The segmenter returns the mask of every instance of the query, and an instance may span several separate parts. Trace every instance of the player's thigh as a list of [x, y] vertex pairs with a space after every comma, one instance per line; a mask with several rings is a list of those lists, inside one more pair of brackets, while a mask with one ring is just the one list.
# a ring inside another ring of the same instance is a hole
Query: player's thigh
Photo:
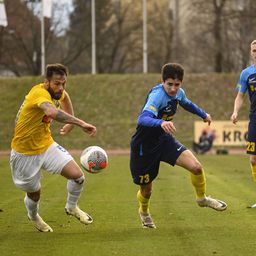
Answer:
[[194, 155], [190, 150], [186, 150], [181, 153], [176, 162], [177, 165], [184, 168], [189, 171], [195, 174], [200, 174], [202, 171], [202, 167], [200, 163]]
[[27, 155], [16, 152], [17, 151], [12, 150], [10, 158], [10, 166], [11, 168], [13, 181], [16, 186], [17, 187], [22, 190], [28, 192], [36, 192], [40, 190], [41, 185], [40, 183], [41, 173], [40, 169], [42, 165], [43, 161], [43, 159], [42, 155]]
[[157, 177], [159, 169], [160, 161], [160, 154], [158, 153], [145, 155], [141, 156], [139, 152], [135, 152], [131, 151], [130, 158], [130, 168], [133, 179], [133, 182], [138, 185], [145, 185], [150, 183]]
[[182, 153], [183, 152], [186, 150], [186, 147], [177, 140], [172, 136], [165, 136], [163, 143], [162, 141], [161, 150], [161, 161], [165, 162], [173, 166], [175, 165], [177, 160]]
[[247, 147], [247, 154], [254, 155], [256, 155], [256, 122], [255, 118], [250, 118], [250, 120], [248, 126], [248, 130]]

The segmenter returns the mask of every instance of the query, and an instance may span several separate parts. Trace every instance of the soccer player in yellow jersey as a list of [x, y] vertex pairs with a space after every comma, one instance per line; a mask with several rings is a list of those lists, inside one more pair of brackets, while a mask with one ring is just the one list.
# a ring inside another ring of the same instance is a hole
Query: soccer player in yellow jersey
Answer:
[[96, 127], [74, 116], [71, 99], [65, 89], [68, 72], [67, 68], [61, 64], [52, 64], [46, 66], [46, 77], [43, 83], [34, 86], [25, 97], [25, 99], [17, 114], [14, 135], [11, 146], [12, 148], [10, 159], [10, 164], [14, 183], [17, 187], [26, 192], [24, 202], [28, 213], [28, 217], [39, 231], [46, 232], [53, 232], [52, 228], [42, 219], [38, 213], [41, 188], [40, 180], [41, 176], [41, 169], [44, 169], [50, 173], [55, 174], [60, 174], [68, 179], [67, 184], [68, 195], [65, 210], [67, 214], [75, 216], [82, 224], [90, 224], [93, 220], [91, 216], [80, 209], [77, 204], [80, 195], [83, 189], [84, 181], [84, 174], [72, 157], [66, 150], [55, 142], [51, 135], [50, 126], [53, 119], [64, 124], [63, 128], [59, 131], [62, 135], [66, 135], [73, 129], [74, 125], [79, 126], [83, 131], [91, 136], [96, 136]]

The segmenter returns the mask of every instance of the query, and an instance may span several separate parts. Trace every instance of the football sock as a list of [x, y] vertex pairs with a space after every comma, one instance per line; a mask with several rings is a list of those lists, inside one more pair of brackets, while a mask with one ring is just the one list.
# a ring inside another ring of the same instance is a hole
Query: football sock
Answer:
[[195, 189], [197, 199], [202, 199], [206, 197], [205, 193], [206, 191], [206, 181], [204, 172], [202, 169], [202, 173], [198, 175], [191, 173], [191, 181]]
[[71, 209], [76, 207], [77, 205], [78, 200], [83, 189], [84, 180], [84, 176], [83, 176], [76, 180], [68, 180], [67, 185], [68, 194], [67, 199], [66, 208]]
[[251, 169], [252, 173], [253, 181], [256, 182], [256, 165], [252, 165], [251, 163]]
[[25, 206], [28, 212], [29, 216], [32, 219], [30, 220], [35, 220], [38, 212], [39, 206], [39, 201], [36, 202], [31, 199], [27, 196], [27, 193], [24, 199]]
[[140, 209], [139, 207], [139, 211], [146, 214], [147, 213], [149, 213], [149, 203], [150, 199], [148, 198], [143, 197], [140, 190], [137, 193], [137, 198], [139, 203]]

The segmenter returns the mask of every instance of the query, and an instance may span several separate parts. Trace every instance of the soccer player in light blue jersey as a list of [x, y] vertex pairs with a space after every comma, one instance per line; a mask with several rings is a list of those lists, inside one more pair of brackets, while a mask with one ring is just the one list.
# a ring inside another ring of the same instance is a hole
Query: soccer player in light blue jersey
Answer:
[[191, 173], [191, 180], [196, 192], [196, 200], [199, 206], [204, 207], [209, 207], [219, 211], [225, 210], [228, 206], [225, 202], [206, 196], [206, 181], [204, 171], [200, 163], [193, 154], [193, 153], [173, 137], [176, 130], [175, 126], [172, 120], [179, 105], [186, 110], [201, 117], [203, 121], [210, 124], [212, 120], [210, 115], [187, 98], [183, 89], [181, 88], [183, 79], [184, 71], [183, 67], [179, 64], [173, 63], [167, 63], [162, 68], [162, 83], [152, 88], [147, 97], [146, 101], [138, 118], [137, 127], [136, 131], [131, 141], [130, 168], [134, 183], [140, 186], [137, 194], [137, 198], [139, 203], [139, 214], [143, 227], [148, 228], [156, 228], [149, 211], [149, 203], [152, 192], [152, 186], [153, 180], [157, 177], [161, 160], [162, 161], [174, 166], [175, 164], [184, 168]]
[[[243, 105], [244, 99], [245, 94], [248, 92], [250, 103], [249, 123], [248, 128], [247, 152], [250, 156], [250, 162], [253, 180], [256, 182], [256, 146], [255, 148], [256, 142], [256, 40], [253, 40], [250, 46], [250, 50], [252, 61], [252, 65], [246, 68], [241, 72], [239, 80], [236, 87], [238, 91], [234, 104], [234, 108], [233, 113], [231, 117], [232, 123], [237, 124], [239, 111]], [[254, 204], [250, 207], [256, 208], [256, 204]]]

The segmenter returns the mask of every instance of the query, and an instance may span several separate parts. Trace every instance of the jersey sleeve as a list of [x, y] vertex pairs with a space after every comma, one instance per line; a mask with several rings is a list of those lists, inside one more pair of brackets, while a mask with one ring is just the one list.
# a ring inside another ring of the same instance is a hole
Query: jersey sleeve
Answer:
[[43, 102], [48, 102], [52, 104], [51, 97], [48, 91], [42, 88], [39, 88], [35, 90], [34, 91], [31, 95], [32, 100], [33, 98], [33, 103], [39, 107]]
[[246, 93], [247, 91], [247, 87], [246, 83], [247, 79], [247, 72], [244, 70], [243, 70], [240, 75], [240, 77], [236, 87], [237, 90], [243, 93]]
[[165, 121], [161, 119], [157, 119], [153, 113], [146, 110], [144, 110], [139, 116], [137, 121], [138, 125], [140, 125], [150, 127], [156, 127], [161, 126], [161, 124]]
[[152, 91], [148, 96], [147, 101], [142, 110], [142, 112], [145, 111], [147, 111], [151, 113], [155, 116], [157, 117], [158, 115], [158, 113], [160, 105], [160, 100], [158, 100], [162, 97], [159, 97], [159, 93], [154, 91]]
[[199, 107], [194, 103], [187, 98], [185, 93], [184, 90], [180, 89], [181, 93], [180, 100], [180, 104], [183, 108], [191, 113], [195, 114], [204, 119], [208, 116], [207, 115], [205, 111]]

